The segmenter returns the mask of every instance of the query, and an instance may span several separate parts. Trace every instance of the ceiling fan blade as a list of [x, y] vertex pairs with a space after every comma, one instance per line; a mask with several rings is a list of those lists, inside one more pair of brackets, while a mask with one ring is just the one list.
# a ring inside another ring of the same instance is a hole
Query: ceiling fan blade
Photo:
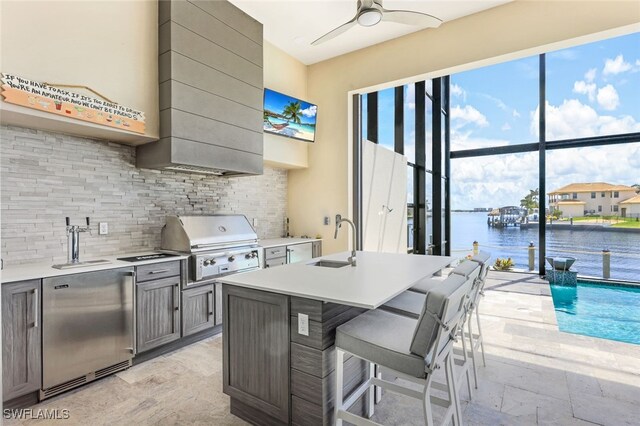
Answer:
[[388, 10], [384, 9], [383, 12], [382, 21], [400, 23], [400, 24], [413, 25], [428, 28], [437, 28], [443, 22], [438, 18], [421, 12], [402, 10]]
[[311, 45], [317, 45], [332, 39], [342, 34], [357, 24], [357, 19], [355, 16], [353, 19], [332, 30], [319, 38], [312, 42]]

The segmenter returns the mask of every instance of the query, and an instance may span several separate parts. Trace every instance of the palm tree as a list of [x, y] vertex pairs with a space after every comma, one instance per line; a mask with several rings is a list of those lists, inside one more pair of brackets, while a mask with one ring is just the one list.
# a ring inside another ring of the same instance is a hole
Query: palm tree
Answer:
[[539, 195], [539, 189], [534, 190], [530, 190], [529, 194], [527, 194], [524, 198], [520, 200], [520, 206], [527, 209], [530, 214], [534, 209], [539, 207], [538, 199]]
[[285, 107], [282, 114], [286, 119], [295, 123], [302, 123], [300, 118], [301, 114], [301, 105], [299, 101], [294, 102], [289, 102]]

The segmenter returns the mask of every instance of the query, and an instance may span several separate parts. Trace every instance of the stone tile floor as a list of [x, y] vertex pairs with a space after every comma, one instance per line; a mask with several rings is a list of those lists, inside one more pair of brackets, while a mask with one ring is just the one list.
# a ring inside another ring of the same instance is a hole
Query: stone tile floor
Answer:
[[[463, 422], [468, 425], [640, 425], [640, 346], [558, 332], [548, 285], [536, 276], [510, 273], [490, 273], [485, 296], [480, 306], [488, 365], [480, 369], [480, 384], [471, 401], [463, 390]], [[57, 421], [35, 420], [25, 421], [5, 420], [4, 425], [28, 424], [119, 425], [143, 424], [166, 425], [196, 424], [207, 425], [232, 425], [245, 423], [228, 413], [229, 398], [222, 393], [222, 338], [214, 337], [166, 355], [37, 405], [32, 408], [69, 409], [70, 419]], [[423, 424], [420, 402], [386, 392], [373, 417], [378, 423], [393, 425]]]

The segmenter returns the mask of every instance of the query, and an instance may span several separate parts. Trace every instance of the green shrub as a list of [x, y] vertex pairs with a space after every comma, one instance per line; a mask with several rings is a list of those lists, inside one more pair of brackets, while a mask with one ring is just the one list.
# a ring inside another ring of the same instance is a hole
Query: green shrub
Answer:
[[496, 270], [503, 271], [507, 271], [513, 268], [515, 263], [513, 261], [510, 257], [506, 259], [497, 258], [494, 264], [494, 269]]

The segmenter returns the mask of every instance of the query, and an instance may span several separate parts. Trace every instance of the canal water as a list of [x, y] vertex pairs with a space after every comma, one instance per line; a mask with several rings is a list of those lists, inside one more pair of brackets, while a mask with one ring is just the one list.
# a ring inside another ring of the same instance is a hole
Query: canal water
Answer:
[[[577, 260], [572, 269], [584, 276], [602, 277], [602, 249], [608, 249], [611, 253], [611, 279], [640, 281], [640, 232], [608, 232], [596, 229], [582, 230], [576, 225], [571, 229], [547, 229], [547, 256], [575, 257]], [[455, 250], [470, 250], [474, 240], [479, 242], [480, 248], [491, 252], [493, 260], [497, 257], [512, 257], [517, 269], [528, 269], [528, 252], [527, 247], [531, 241], [538, 247], [538, 228], [522, 229], [518, 227], [494, 228], [487, 226], [487, 213], [452, 212], [452, 246], [454, 256], [464, 254]], [[538, 269], [538, 253], [536, 249], [536, 272]]]

